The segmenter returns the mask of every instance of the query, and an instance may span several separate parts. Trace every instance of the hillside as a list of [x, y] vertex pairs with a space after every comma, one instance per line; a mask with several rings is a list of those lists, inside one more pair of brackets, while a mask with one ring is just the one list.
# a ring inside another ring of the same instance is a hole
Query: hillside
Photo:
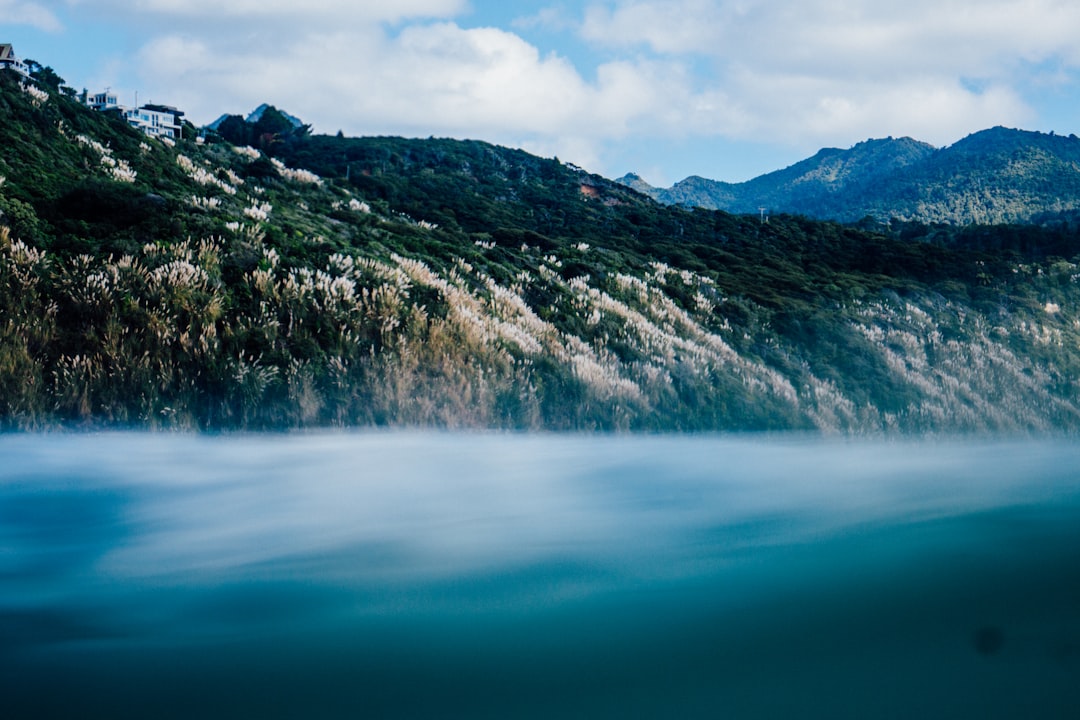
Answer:
[[824, 432], [1075, 432], [1080, 426], [1079, 237], [1075, 230], [1001, 227], [954, 233], [912, 225], [896, 236], [787, 215], [759, 218], [661, 205], [629, 188], [550, 159], [475, 141], [327, 137], [289, 131], [259, 135], [262, 150], [223, 141], [162, 143], [60, 96], [31, 95], [0, 72], [0, 423], [5, 428], [100, 426], [242, 429], [380, 425], [573, 430], [804, 430]]
[[908, 138], [865, 141], [847, 150], [827, 149], [788, 168], [735, 185], [692, 176], [667, 189], [651, 187], [635, 174], [619, 180], [663, 203], [749, 213], [764, 207], [773, 213], [793, 213], [851, 223], [868, 216], [884, 222], [894, 219], [926, 223], [989, 224], [1038, 222], [1080, 209], [1080, 140], [1075, 136], [1064, 137], [997, 127], [971, 135], [951, 146], [940, 150]]

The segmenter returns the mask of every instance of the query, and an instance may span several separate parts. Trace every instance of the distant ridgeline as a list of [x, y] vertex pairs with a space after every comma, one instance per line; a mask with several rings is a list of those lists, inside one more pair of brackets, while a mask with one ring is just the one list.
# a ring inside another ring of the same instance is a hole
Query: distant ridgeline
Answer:
[[757, 213], [761, 206], [773, 213], [786, 212], [852, 223], [868, 217], [884, 222], [896, 219], [903, 221], [962, 224], [1039, 223], [1075, 220], [1080, 209], [1080, 140], [1074, 134], [1067, 137], [995, 127], [969, 136], [943, 150], [908, 138], [865, 141], [847, 150], [824, 149], [809, 159], [743, 183], [725, 183], [692, 176], [666, 189], [652, 187], [637, 175], [630, 174], [619, 180], [665, 204], [678, 204], [743, 213]]
[[936, 432], [1076, 432], [1080, 425], [1080, 238], [1072, 223], [1022, 227], [849, 227], [774, 212], [770, 219], [660, 205], [634, 190], [560, 162], [476, 141], [325, 137], [273, 109], [218, 125], [201, 145], [187, 134], [174, 144], [139, 133], [122, 121], [0, 69], [0, 426], [5, 428], [88, 427], [243, 429], [378, 425], [575, 430], [802, 430], [845, 433]]

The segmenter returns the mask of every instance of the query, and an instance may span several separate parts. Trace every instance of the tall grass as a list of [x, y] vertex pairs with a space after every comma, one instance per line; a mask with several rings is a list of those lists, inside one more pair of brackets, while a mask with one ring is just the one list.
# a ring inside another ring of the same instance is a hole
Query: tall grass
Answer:
[[[6, 427], [35, 428], [72, 424], [204, 429], [384, 425], [490, 428], [621, 429], [815, 429], [826, 432], [1074, 430], [1080, 424], [1076, 380], [1080, 326], [1067, 311], [1079, 301], [1071, 266], [1046, 276], [1047, 301], [1039, 312], [985, 317], [968, 307], [930, 296], [857, 301], [836, 311], [850, 320], [836, 330], [860, 356], [832, 356], [792, 343], [765, 322], [732, 325], [724, 313], [730, 303], [706, 277], [656, 264], [644, 274], [616, 273], [598, 282], [586, 276], [563, 280], [551, 255], [506, 285], [462, 259], [444, 269], [401, 255], [330, 254], [318, 268], [286, 263], [259, 233], [150, 244], [121, 257], [55, 256], [28, 246], [0, 227], [0, 414]], [[887, 374], [891, 387], [887, 403], [874, 401], [865, 384], [864, 364]], [[225, 273], [237, 254], [253, 249], [258, 260], [229, 282]], [[539, 293], [554, 301], [540, 309], [526, 300]], [[674, 296], [692, 298], [685, 307]]]

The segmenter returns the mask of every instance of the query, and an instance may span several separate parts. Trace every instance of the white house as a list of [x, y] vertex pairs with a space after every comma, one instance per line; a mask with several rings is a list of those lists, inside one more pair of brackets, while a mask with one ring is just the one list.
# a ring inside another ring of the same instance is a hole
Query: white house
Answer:
[[167, 137], [173, 139], [180, 139], [182, 131], [181, 120], [184, 113], [174, 107], [161, 105], [145, 104], [140, 107], [124, 109], [124, 117], [131, 126], [141, 130], [147, 135], [154, 137]]
[[85, 103], [93, 109], [101, 111], [120, 107], [118, 102], [117, 95], [107, 92], [99, 93], [89, 96], [85, 99]]
[[25, 78], [29, 78], [30, 74], [27, 65], [14, 54], [13, 46], [7, 42], [0, 45], [0, 69], [10, 69]]
[[85, 97], [84, 103], [97, 111], [116, 110], [133, 127], [152, 137], [165, 137], [176, 140], [181, 138], [183, 112], [172, 106], [145, 104], [135, 108], [120, 105], [115, 94], [107, 91]]

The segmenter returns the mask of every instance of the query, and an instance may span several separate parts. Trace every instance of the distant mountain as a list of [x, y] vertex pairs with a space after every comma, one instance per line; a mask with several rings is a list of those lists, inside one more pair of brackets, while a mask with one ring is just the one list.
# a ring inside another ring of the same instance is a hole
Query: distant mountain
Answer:
[[[628, 173], [615, 181], [641, 193], [652, 197], [659, 200], [661, 195], [668, 191], [651, 185], [642, 178], [637, 173]], [[669, 202], [666, 199], [662, 201], [668, 204], [676, 204]]]
[[762, 206], [772, 213], [791, 213], [849, 222], [869, 216], [884, 221], [894, 218], [910, 221], [968, 224], [1023, 223], [1080, 209], [1080, 140], [1075, 135], [1061, 136], [997, 127], [971, 135], [943, 150], [910, 138], [869, 140], [847, 150], [823, 149], [811, 158], [743, 183], [728, 183], [692, 176], [666, 189], [652, 187], [637, 175], [627, 175], [618, 181], [665, 203], [724, 210], [739, 213], [757, 213]]
[[[244, 118], [245, 122], [253, 125], [259, 122], [267, 110], [274, 109], [291, 124], [295, 128], [299, 128], [303, 126], [303, 122], [297, 117], [276, 108], [264, 102]], [[231, 117], [240, 117], [228, 114], [223, 114], [214, 121], [206, 126], [208, 129], [217, 131], [223, 123]]]
[[303, 126], [303, 122], [299, 118], [268, 104], [264, 103], [259, 106], [246, 117], [246, 122], [253, 124], [259, 123], [259, 121], [268, 110], [273, 109], [292, 124], [294, 128], [299, 128]]
[[215, 120], [204, 127], [211, 130], [217, 131], [221, 124], [225, 122], [230, 116], [228, 113], [221, 115]]

